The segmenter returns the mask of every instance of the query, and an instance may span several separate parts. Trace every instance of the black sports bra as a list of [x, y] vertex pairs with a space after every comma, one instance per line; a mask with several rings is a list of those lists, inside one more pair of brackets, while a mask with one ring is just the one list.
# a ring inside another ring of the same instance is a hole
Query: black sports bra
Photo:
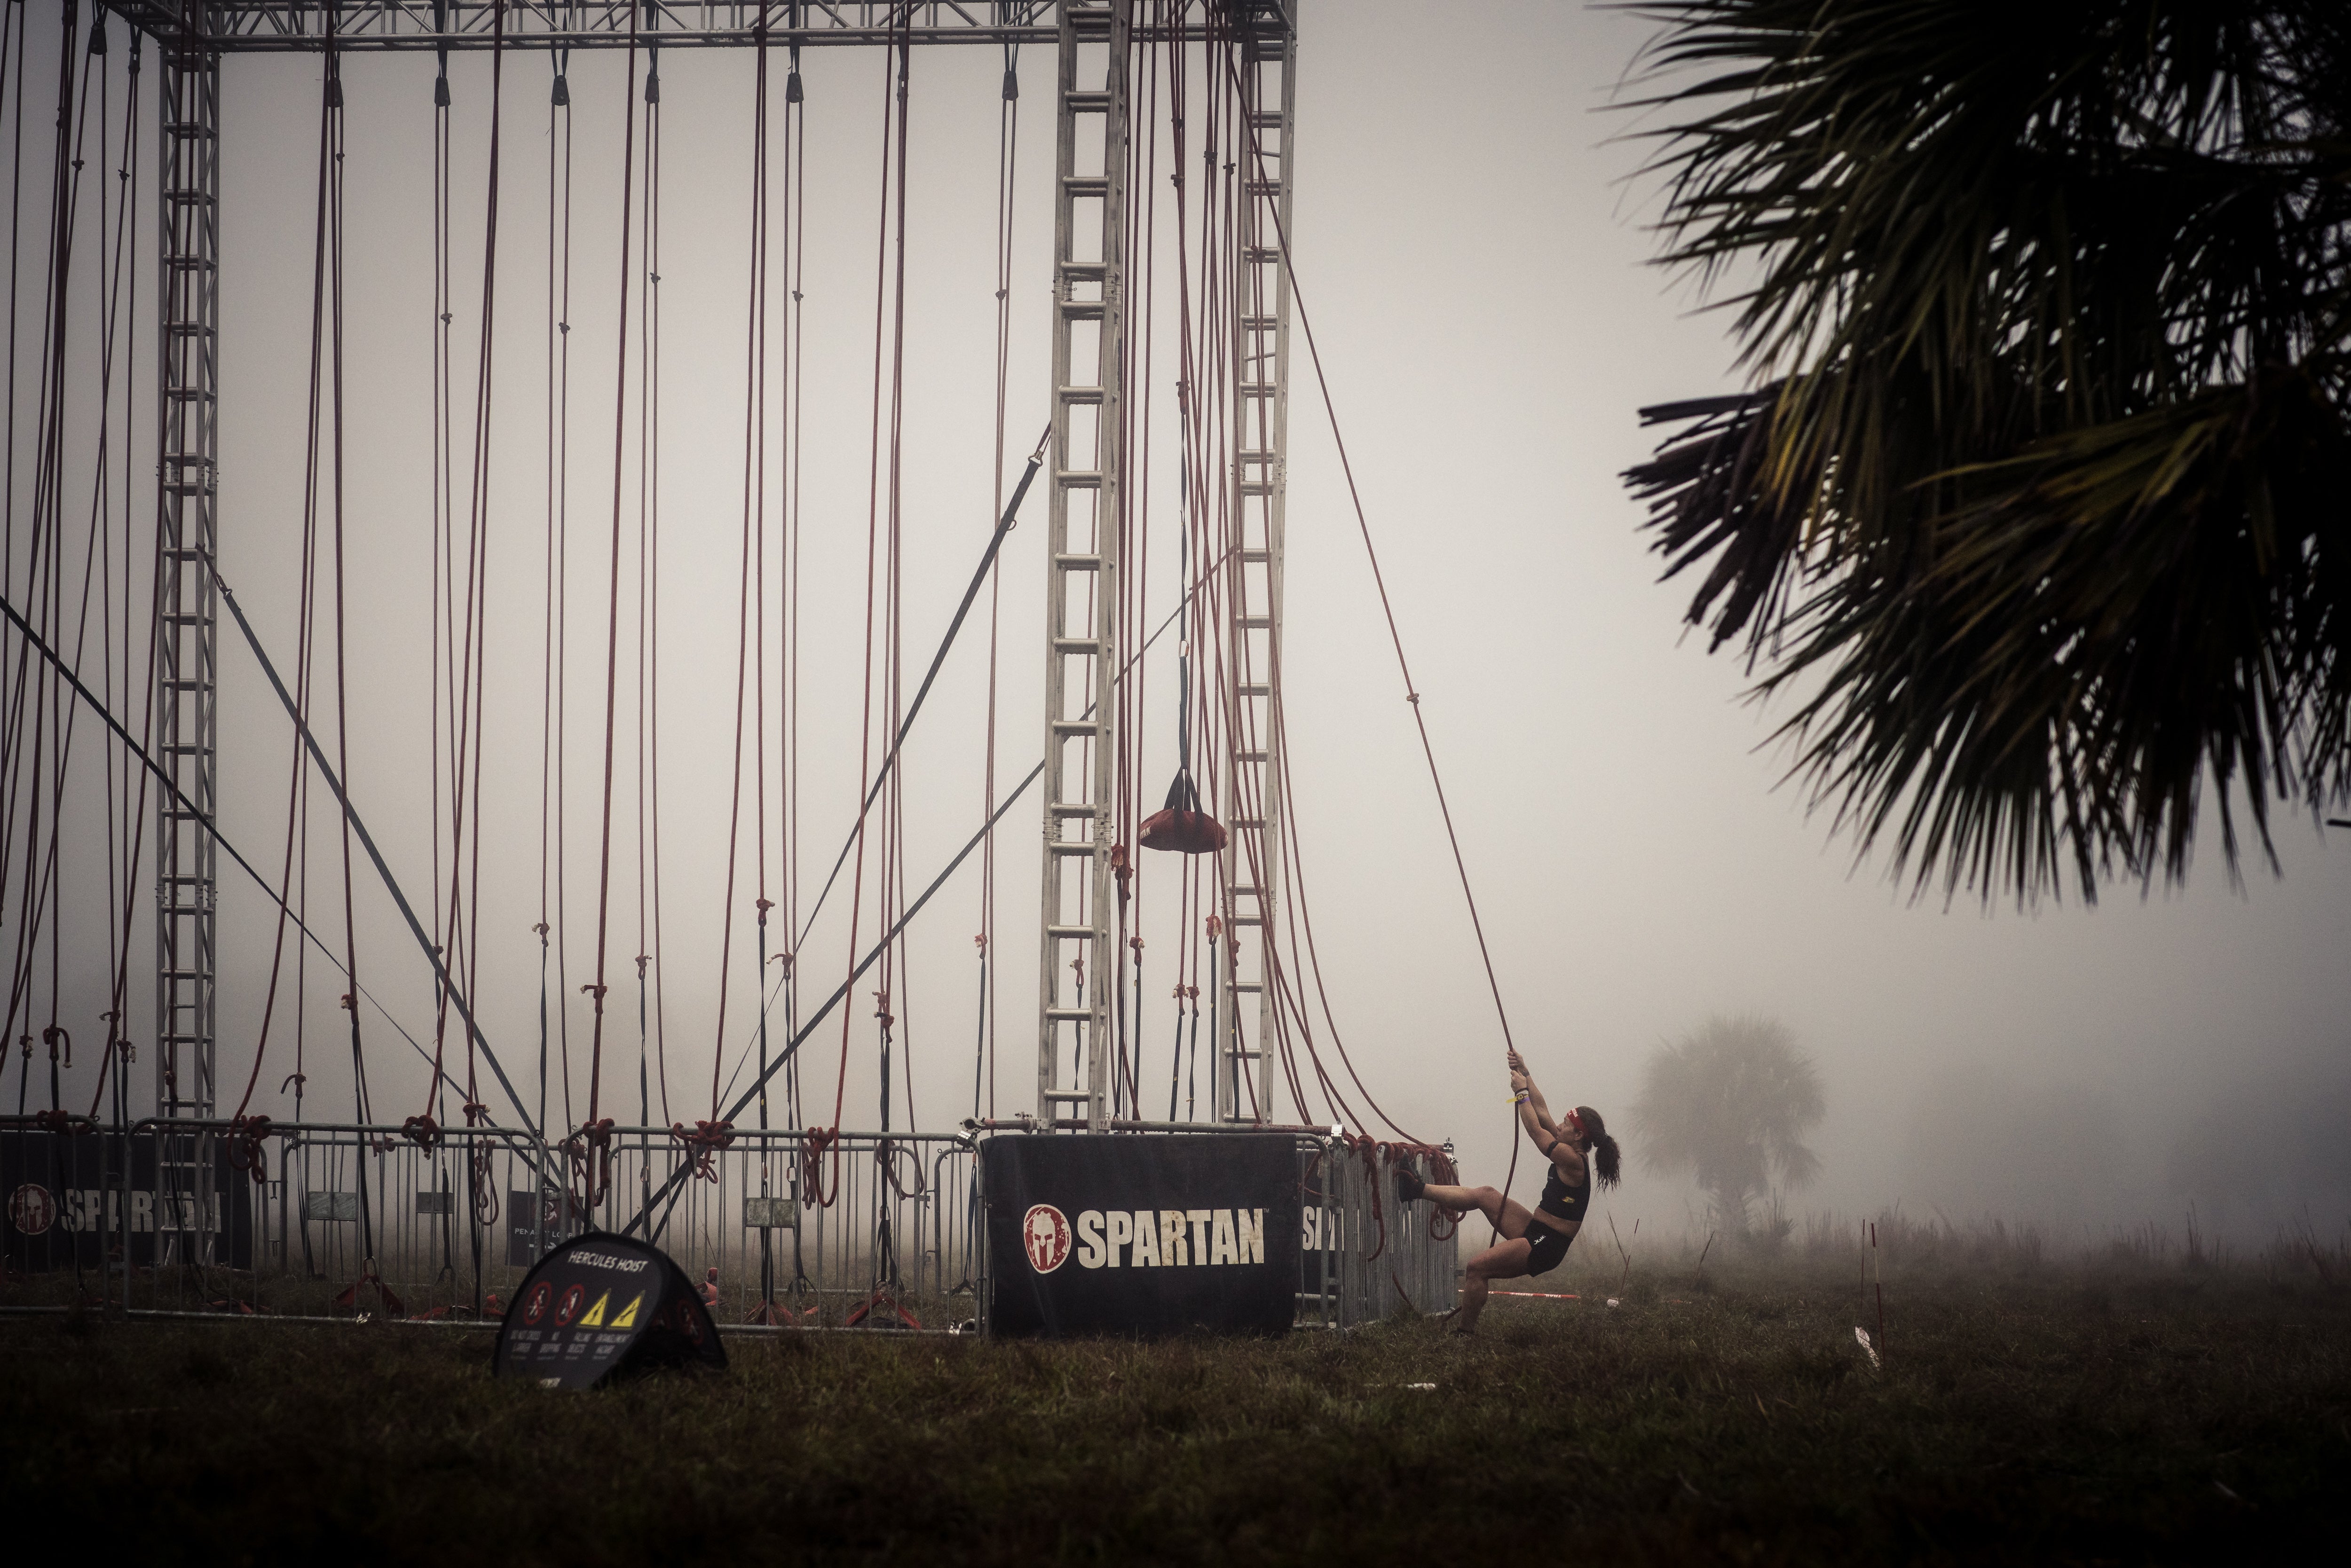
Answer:
[[1583, 1180], [1573, 1187], [1569, 1186], [1556, 1165], [1551, 1165], [1549, 1177], [1538, 1206], [1541, 1211], [1561, 1219], [1580, 1223], [1585, 1216], [1592, 1194], [1591, 1171], [1587, 1161]]

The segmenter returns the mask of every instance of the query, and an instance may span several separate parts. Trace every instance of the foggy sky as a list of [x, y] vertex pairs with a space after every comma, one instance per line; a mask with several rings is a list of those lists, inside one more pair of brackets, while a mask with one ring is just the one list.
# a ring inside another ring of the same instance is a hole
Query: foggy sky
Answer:
[[[1608, 1114], [1627, 1149], [1619, 1217], [1677, 1226], [1698, 1205], [1692, 1188], [1644, 1172], [1629, 1110], [1643, 1053], [1718, 1013], [1756, 1011], [1784, 1020], [1822, 1067], [1823, 1178], [1791, 1206], [2173, 1223], [2189, 1200], [2252, 1239], [2308, 1203], [2323, 1232], [2351, 1197], [2342, 1155], [2351, 868], [2304, 818], [2277, 826], [2283, 873], [2231, 888], [2210, 831], [2184, 892], [2119, 890], [2096, 908], [1917, 899], [1779, 783], [1789, 758], [1767, 741], [1782, 712], [1743, 702], [1743, 670], [1680, 627], [1688, 588], [1660, 584], [1617, 474], [1648, 452], [1635, 410], [1738, 386], [1726, 314], [1646, 263], [1659, 198], [1623, 80], [1649, 25], [1561, 5], [1307, 1], [1301, 26], [1294, 255], [1512, 1027], [1553, 1104], [1588, 1102]], [[1347, 1044], [1373, 1094], [1416, 1135], [1457, 1140], [1468, 1179], [1499, 1181], [1510, 1153], [1502, 1044], [1301, 333], [1293, 337], [1285, 681], [1302, 854], [1326, 980]], [[662, 841], [670, 1119], [708, 1116], [735, 666], [751, 64], [741, 55], [672, 50], [661, 58], [664, 127]], [[354, 795], [413, 898], [431, 885], [425, 609], [429, 589], [430, 58], [347, 59]], [[877, 55], [809, 54], [801, 852], [806, 899], [854, 810], [883, 69]], [[489, 761], [482, 1021], [518, 1080], [537, 1071], [542, 600], [547, 526], [547, 58], [508, 62], [492, 459]], [[919, 52], [910, 101], [905, 654], [918, 673], [985, 543], [992, 506], [993, 201], [1000, 57], [987, 48]], [[222, 570], [289, 661], [297, 591], [319, 60], [235, 56], [224, 63]], [[605, 592], [612, 522], [622, 57], [577, 55], [569, 510], [567, 901], [556, 912], [584, 1115], [587, 1008], [576, 988], [592, 977]], [[978, 883], [968, 868], [915, 928], [906, 1019], [918, 1113], [927, 1128], [971, 1111]], [[907, 754], [908, 880], [918, 888], [978, 824], [986, 624], [967, 630]], [[1016, 469], [1047, 410], [1048, 190], [1052, 171], [1051, 58], [1029, 50], [1023, 76], [1008, 467]], [[1033, 1110], [1038, 810], [1016, 806], [1000, 836], [996, 1106]], [[223, 828], [258, 864], [280, 850], [288, 737], [276, 700], [225, 628]], [[998, 778], [1017, 781], [1037, 758], [1041, 727], [1042, 490], [1007, 545]], [[489, 80], [486, 56], [452, 63], [460, 508], [477, 333]], [[633, 1120], [635, 1010], [633, 642], [624, 643], [606, 1113]], [[268, 961], [268, 906], [238, 873], [223, 870], [223, 1112], [243, 1089]], [[427, 973], [379, 890], [363, 883], [363, 978], [430, 1045]], [[306, 1025], [310, 1115], [349, 1113], [349, 1059], [336, 994], [314, 964]], [[1155, 368], [1154, 623], [1174, 603], [1173, 353]], [[1164, 1104], [1173, 934], [1150, 925], [1142, 1074], [1146, 1105]], [[389, 1029], [367, 1019], [380, 1121], [422, 1108], [427, 1071]], [[102, 1008], [104, 928], [95, 893], [73, 893], [71, 1013]], [[1144, 717], [1146, 796], [1173, 768], [1172, 646], [1154, 654]], [[873, 1124], [869, 983], [853, 1010], [844, 1125]], [[803, 949], [800, 972], [828, 991], [844, 967], [845, 912], [837, 904]], [[632, 400], [620, 485], [632, 626], [638, 490]], [[339, 940], [334, 849], [323, 825], [312, 841], [320, 931]], [[725, 1050], [731, 1069], [753, 1009], [747, 946], [737, 946]], [[151, 1011], [150, 935], [131, 938], [134, 1021]], [[838, 1034], [808, 1048], [829, 1121]], [[293, 1069], [281, 1019], [256, 1102]], [[1146, 920], [1164, 920], [1174, 881], [1146, 866]], [[738, 883], [737, 941], [747, 945], [750, 862]]]

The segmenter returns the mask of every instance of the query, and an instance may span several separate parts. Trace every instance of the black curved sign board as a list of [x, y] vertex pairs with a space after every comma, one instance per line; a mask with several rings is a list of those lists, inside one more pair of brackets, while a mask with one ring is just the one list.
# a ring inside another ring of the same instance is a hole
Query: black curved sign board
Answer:
[[1301, 1271], [1301, 1197], [1296, 1139], [1286, 1134], [1220, 1135], [1005, 1134], [989, 1139], [980, 1148], [991, 1270], [989, 1333], [1007, 1335], [1161, 1334], [1189, 1332], [1280, 1333], [1293, 1323]]
[[698, 1363], [723, 1369], [727, 1362], [713, 1320], [682, 1270], [664, 1253], [641, 1240], [592, 1230], [555, 1248], [526, 1275], [502, 1323], [492, 1366], [495, 1375], [528, 1378], [549, 1387], [589, 1388], [624, 1370]]

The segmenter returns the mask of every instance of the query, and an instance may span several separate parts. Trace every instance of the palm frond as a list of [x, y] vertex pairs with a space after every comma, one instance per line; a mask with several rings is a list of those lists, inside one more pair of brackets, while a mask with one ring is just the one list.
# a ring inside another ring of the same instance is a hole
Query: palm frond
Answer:
[[1669, 186], [1663, 260], [1712, 280], [1749, 267], [1755, 282], [1732, 302], [1750, 393], [1644, 410], [1645, 420], [1687, 426], [1628, 476], [1672, 577], [1702, 567], [1687, 617], [1720, 644], [1740, 638], [1764, 693], [1798, 690], [1796, 774], [1865, 846], [1886, 839], [1918, 879], [2024, 897], [2187, 871], [2199, 803], [2212, 790], [2232, 873], [2241, 810], [2265, 853], [2273, 795], [2315, 807], [2346, 799], [2351, 524], [2345, 515], [2351, 326], [2351, 26], [2336, 5], [2187, 0], [2088, 0], [2011, 9], [1969, 0], [1683, 0], [1646, 9], [1667, 25], [1650, 57], [1668, 124], [1655, 166]]

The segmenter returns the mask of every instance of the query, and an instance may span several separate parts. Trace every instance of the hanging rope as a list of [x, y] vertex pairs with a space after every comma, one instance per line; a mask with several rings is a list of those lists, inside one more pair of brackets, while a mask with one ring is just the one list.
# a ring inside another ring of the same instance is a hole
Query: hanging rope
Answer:
[[[1333, 400], [1296, 271], [1289, 240], [1278, 210], [1271, 212], [1275, 235], [1336, 448], [1402, 678], [1470, 919], [1507, 1053], [1515, 1051], [1515, 1045], [1492, 960], [1421, 705], [1421, 696], [1411, 673]], [[1249, 165], [1258, 180], [1265, 179], [1265, 156], [1253, 125], [1246, 125]], [[1514, 1172], [1519, 1145], [1514, 1114], [1510, 1173], [1503, 1186], [1506, 1198]], [[1227, 72], [1238, 69], [1228, 58]]]
[[[996, 299], [994, 378], [994, 460], [992, 516], [1004, 517], [1005, 438], [1007, 424], [1012, 272], [1011, 240], [1015, 211], [1019, 110], [1018, 44], [1007, 43], [999, 112], [998, 182], [995, 213]], [[978, 1016], [976, 1030], [973, 1116], [980, 1115], [982, 1082], [986, 1083], [987, 1115], [995, 1116], [995, 1045], [996, 993], [991, 948], [995, 931], [996, 847], [992, 828], [983, 843], [979, 896], [979, 931], [975, 939], [979, 960]], [[983, 821], [991, 818], [995, 807], [1001, 575], [992, 556], [987, 566], [989, 600], [986, 714], [983, 747]]]
[[[767, 126], [768, 68], [764, 16], [757, 32], [752, 154], [750, 244], [747, 300], [743, 470], [737, 611], [737, 653], [726, 864], [722, 907], [719, 981], [711, 1079], [711, 1118], [698, 1128], [722, 1124], [717, 1113], [734, 936], [735, 891], [738, 867], [747, 680], [753, 664], [761, 665], [755, 743], [758, 894], [756, 898], [759, 961], [754, 987], [765, 988], [767, 917], [765, 836], [764, 563], [763, 549], [765, 428], [763, 399], [768, 215]], [[764, 1009], [756, 1028], [764, 1066], [766, 1040]], [[768, 1105], [764, 1091], [759, 1103], [761, 1128], [767, 1125]], [[696, 1173], [708, 1170], [706, 1155]]]
[[[649, 282], [640, 322], [641, 340], [637, 767], [638, 956], [640, 1121], [652, 1123], [647, 1060], [649, 1037], [660, 1084], [661, 1122], [670, 1120], [666, 1068], [665, 1009], [663, 1005], [660, 929], [658, 704], [660, 433], [660, 319], [661, 119], [656, 70], [647, 83], [643, 258]], [[650, 1182], [650, 1162], [645, 1163], [643, 1180]], [[648, 898], [652, 904], [649, 936]]]
[[[568, 912], [568, 622], [569, 318], [572, 242], [572, 113], [568, 85], [569, 49], [553, 51], [549, 117], [547, 396], [550, 414], [547, 449], [547, 597], [543, 641], [541, 873], [539, 935], [541, 945], [539, 1020], [541, 1126], [547, 1125], [550, 934], [559, 936]], [[554, 1033], [563, 1098], [562, 1124], [574, 1124], [568, 940], [552, 943]], [[549, 863], [552, 867], [553, 907], [549, 903]]]
[[599, 1116], [610, 913], [613, 770], [616, 739], [622, 526], [626, 422], [627, 319], [631, 281], [630, 246], [635, 189], [636, 96], [639, 45], [639, 6], [632, 0], [624, 112], [627, 117], [622, 163], [623, 185], [616, 368], [616, 401], [607, 636], [607, 664], [595, 979], [583, 989], [594, 1002], [588, 1118], [577, 1139], [578, 1193], [589, 1211], [602, 1202], [609, 1186], [611, 1119]]

